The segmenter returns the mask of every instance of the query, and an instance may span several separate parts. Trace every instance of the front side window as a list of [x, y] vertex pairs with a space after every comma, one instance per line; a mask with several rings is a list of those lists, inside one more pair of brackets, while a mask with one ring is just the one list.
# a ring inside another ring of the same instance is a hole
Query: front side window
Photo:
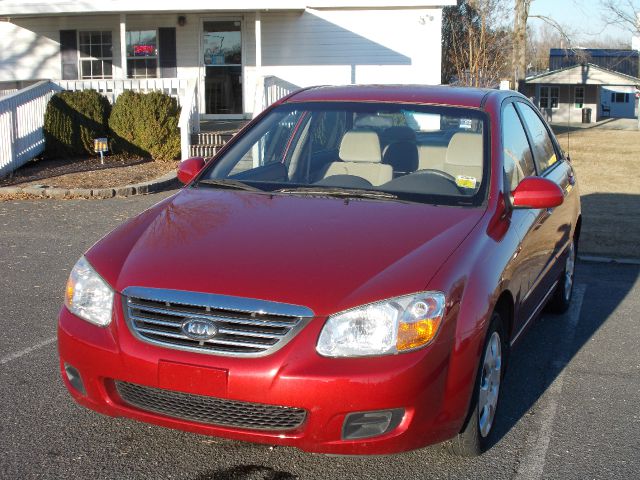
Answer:
[[548, 108], [557, 109], [559, 105], [559, 87], [544, 86], [540, 88], [540, 108]]
[[112, 69], [113, 59], [112, 33], [109, 31], [80, 31], [78, 34], [79, 58], [79, 70], [81, 79], [108, 79], [113, 78], [113, 73]]
[[513, 104], [511, 104], [504, 108], [502, 121], [503, 133], [502, 137], [503, 141], [504, 171], [506, 179], [511, 191], [515, 189], [522, 179], [528, 176], [535, 175], [535, 168], [532, 154], [525, 131]]
[[478, 204], [483, 201], [486, 190], [488, 167], [485, 156], [487, 128], [485, 114], [473, 109], [368, 103], [320, 102], [286, 104], [276, 108], [231, 146], [200, 178], [199, 184], [219, 185], [226, 181], [236, 185], [240, 182], [264, 191], [291, 194], [318, 190], [318, 194], [347, 195], [356, 190], [367, 195], [382, 194], [411, 201], [448, 204]]
[[146, 30], [144, 31], [132, 31], [126, 32], [127, 58], [127, 76], [130, 78], [156, 78], [158, 75], [158, 61], [157, 30]]
[[557, 158], [554, 146], [548, 131], [543, 122], [533, 109], [527, 105], [522, 103], [518, 103], [518, 108], [521, 114], [530, 134], [534, 158], [539, 172], [542, 172], [557, 162]]

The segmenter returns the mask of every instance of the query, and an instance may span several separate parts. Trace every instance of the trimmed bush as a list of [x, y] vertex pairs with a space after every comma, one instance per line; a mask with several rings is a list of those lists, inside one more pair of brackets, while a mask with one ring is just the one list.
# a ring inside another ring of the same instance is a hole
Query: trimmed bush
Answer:
[[139, 93], [125, 90], [118, 98], [112, 110], [109, 120], [109, 125], [113, 139], [113, 148], [116, 152], [160, 160], [170, 160], [180, 157], [180, 136], [178, 126], [180, 111], [175, 99], [161, 92]]
[[108, 130], [107, 123], [110, 111], [110, 105], [107, 99], [94, 90], [71, 92], [61, 92], [54, 95], [48, 103], [44, 119], [45, 153], [46, 158], [56, 158], [89, 154], [94, 156], [93, 145], [94, 139], [100, 137], [106, 137]]

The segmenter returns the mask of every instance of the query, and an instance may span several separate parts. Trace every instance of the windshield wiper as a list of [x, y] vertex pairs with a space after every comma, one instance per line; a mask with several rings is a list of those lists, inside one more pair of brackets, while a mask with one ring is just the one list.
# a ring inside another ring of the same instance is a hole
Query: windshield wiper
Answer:
[[371, 190], [360, 189], [338, 188], [299, 187], [295, 187], [293, 188], [284, 188], [276, 190], [272, 193], [278, 193], [293, 194], [325, 196], [344, 198], [359, 198], [382, 199], [398, 199], [397, 195], [386, 192]]
[[197, 185], [201, 185], [213, 187], [218, 188], [239, 190], [257, 192], [265, 192], [262, 189], [252, 186], [240, 181], [231, 179], [202, 179], [197, 182]]

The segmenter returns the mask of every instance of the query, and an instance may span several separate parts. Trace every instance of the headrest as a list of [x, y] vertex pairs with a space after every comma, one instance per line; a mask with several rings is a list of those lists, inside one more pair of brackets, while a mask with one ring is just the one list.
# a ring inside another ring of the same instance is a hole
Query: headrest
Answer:
[[419, 160], [418, 150], [414, 142], [401, 141], [390, 144], [385, 150], [383, 157], [383, 163], [391, 165], [394, 171], [401, 172], [412, 172], [418, 170]]
[[482, 134], [466, 132], [458, 132], [453, 135], [449, 143], [446, 156], [446, 163], [467, 166], [482, 166], [483, 150], [483, 138]]
[[416, 141], [416, 135], [415, 131], [411, 128], [406, 126], [394, 126], [388, 128], [384, 130], [383, 134], [388, 144], [401, 141]]
[[380, 142], [376, 132], [366, 131], [349, 131], [344, 134], [341, 143], [339, 153], [340, 159], [345, 162], [359, 162], [380, 163], [382, 159], [381, 154]]

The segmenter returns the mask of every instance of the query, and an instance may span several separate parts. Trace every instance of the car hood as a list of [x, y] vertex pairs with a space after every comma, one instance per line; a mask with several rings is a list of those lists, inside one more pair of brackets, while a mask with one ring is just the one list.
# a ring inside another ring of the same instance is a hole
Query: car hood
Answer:
[[212, 293], [269, 300], [307, 306], [318, 315], [325, 315], [381, 299], [423, 290], [437, 270], [468, 234], [484, 213], [485, 209], [427, 205], [384, 200], [350, 200], [278, 194], [274, 195], [238, 191], [186, 188], [118, 228], [95, 245], [87, 254], [88, 259], [102, 276], [119, 292], [130, 286], [138, 286]]

